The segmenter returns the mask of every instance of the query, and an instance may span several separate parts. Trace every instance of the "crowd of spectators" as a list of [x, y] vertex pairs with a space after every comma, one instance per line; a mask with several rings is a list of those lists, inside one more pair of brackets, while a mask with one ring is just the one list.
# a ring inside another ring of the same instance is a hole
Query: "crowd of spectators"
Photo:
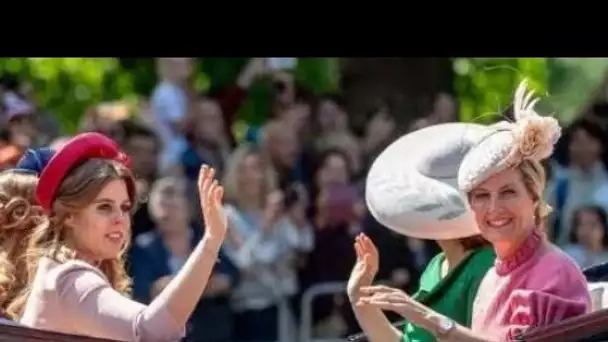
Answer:
[[[353, 237], [363, 230], [380, 250], [379, 280], [410, 292], [416, 288], [419, 274], [438, 248], [431, 243], [396, 235], [382, 226], [367, 212], [363, 200], [366, 170], [379, 152], [400, 134], [427, 126], [457, 120], [457, 103], [451, 94], [438, 93], [432, 106], [404, 129], [397, 126], [392, 109], [383, 101], [370, 110], [364, 129], [354, 129], [340, 94], [313, 95], [298, 85], [290, 71], [269, 68], [266, 58], [252, 58], [241, 72], [235, 83], [216, 93], [197, 94], [189, 81], [195, 69], [191, 58], [158, 58], [156, 67], [160, 80], [150, 97], [141, 103], [137, 117], [129, 117], [120, 106], [94, 105], [83, 117], [79, 130], [103, 132], [116, 140], [132, 158], [142, 203], [132, 219], [132, 236], [129, 267], [133, 282], [133, 297], [147, 304], [163, 288], [182, 265], [202, 234], [204, 227], [195, 185], [200, 166], [207, 163], [216, 169], [225, 188], [225, 207], [229, 222], [228, 236], [207, 289], [190, 320], [184, 341], [225, 342], [274, 342], [286, 333], [278, 327], [290, 327], [288, 334], [294, 334], [300, 325], [301, 299], [303, 293], [316, 285], [329, 282], [346, 282], [354, 264]], [[547, 226], [552, 238], [583, 267], [608, 260], [608, 175], [605, 125], [608, 120], [608, 104], [598, 104], [568, 126], [548, 167], [551, 176], [546, 196], [554, 210]], [[35, 89], [25, 88], [26, 81], [3, 77], [0, 86], [1, 115], [0, 168], [10, 168], [27, 148], [46, 145], [60, 147], [67, 137], [62, 135], [56, 118], [35, 102]], [[337, 337], [361, 331], [342, 292], [314, 300], [312, 328], [316, 337]], [[244, 140], [232, 134], [238, 112], [252, 84], [262, 76], [274, 79], [273, 105], [263, 126], [248, 126]]]

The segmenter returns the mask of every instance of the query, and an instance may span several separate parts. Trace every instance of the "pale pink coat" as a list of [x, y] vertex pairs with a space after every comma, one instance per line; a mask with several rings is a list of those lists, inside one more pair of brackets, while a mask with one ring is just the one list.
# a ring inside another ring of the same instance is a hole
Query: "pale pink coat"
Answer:
[[177, 324], [163, 303], [155, 303], [149, 307], [128, 298], [113, 289], [104, 275], [100, 270], [85, 262], [73, 260], [62, 264], [44, 257], [40, 262], [31, 294], [28, 300], [20, 323], [28, 327], [80, 335], [124, 341], [167, 342], [179, 340], [185, 333], [184, 327]]
[[489, 270], [479, 287], [477, 297], [473, 305], [472, 330], [494, 340], [505, 341], [513, 339], [520, 333], [529, 328], [549, 325], [564, 319], [584, 314], [591, 310], [591, 302], [585, 278], [574, 261], [561, 250], [545, 241], [539, 232], [534, 232], [515, 255], [507, 260], [497, 259], [496, 266]]

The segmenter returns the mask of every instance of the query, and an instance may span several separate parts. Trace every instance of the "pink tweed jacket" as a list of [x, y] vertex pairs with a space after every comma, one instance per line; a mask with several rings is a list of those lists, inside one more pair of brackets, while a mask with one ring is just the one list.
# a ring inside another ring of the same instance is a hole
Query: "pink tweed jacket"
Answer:
[[74, 260], [62, 264], [44, 257], [40, 263], [32, 290], [21, 319], [20, 323], [28, 327], [123, 341], [166, 342], [179, 340], [184, 334], [184, 327], [177, 324], [162, 303], [146, 306], [130, 299], [112, 289], [107, 279], [101, 271], [87, 263]]
[[506, 260], [497, 259], [495, 267], [489, 270], [479, 287], [477, 297], [473, 305], [472, 330], [486, 337], [503, 341], [511, 340], [528, 328], [544, 326], [572, 317], [590, 312], [591, 302], [584, 277], [575, 262], [561, 250], [545, 241], [539, 232], [534, 232], [524, 243], [518, 252], [512, 257]]

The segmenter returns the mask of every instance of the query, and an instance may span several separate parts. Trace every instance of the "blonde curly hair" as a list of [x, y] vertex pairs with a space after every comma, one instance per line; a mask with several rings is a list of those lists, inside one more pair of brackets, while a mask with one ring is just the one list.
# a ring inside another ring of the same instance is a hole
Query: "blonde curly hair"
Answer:
[[[31, 231], [25, 256], [26, 271], [28, 276], [26, 285], [7, 309], [18, 318], [22, 313], [32, 288], [34, 278], [41, 258], [46, 257], [61, 263], [78, 258], [78, 251], [72, 248], [67, 241], [67, 227], [64, 223], [69, 216], [87, 207], [111, 180], [124, 180], [127, 186], [129, 197], [134, 205], [137, 201], [134, 175], [123, 165], [115, 161], [95, 158], [87, 161], [70, 171], [61, 184], [56, 193], [52, 208], [52, 212], [45, 223], [39, 225]], [[131, 237], [127, 236], [123, 247], [116, 258], [103, 260], [99, 263], [98, 267], [108, 279], [111, 286], [120, 293], [127, 295], [131, 295], [131, 281], [125, 269], [125, 257]]]
[[41, 207], [36, 204], [35, 191], [38, 179], [37, 175], [10, 169], [0, 173], [0, 309], [3, 315], [11, 319], [16, 319], [15, 313], [8, 309], [10, 304], [25, 286], [28, 282], [28, 274], [26, 270], [25, 254], [27, 246], [27, 236], [37, 227], [46, 223], [47, 219]]

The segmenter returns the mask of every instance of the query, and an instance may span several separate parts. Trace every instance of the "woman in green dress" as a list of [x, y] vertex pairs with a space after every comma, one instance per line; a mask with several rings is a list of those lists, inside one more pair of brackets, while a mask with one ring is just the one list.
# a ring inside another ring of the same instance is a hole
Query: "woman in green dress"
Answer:
[[[443, 250], [431, 260], [421, 275], [419, 287], [413, 297], [422, 303], [466, 326], [471, 327], [471, 310], [478, 286], [487, 270], [494, 265], [495, 254], [492, 248], [481, 238], [476, 236], [457, 240], [437, 241]], [[436, 341], [433, 335], [422, 328], [404, 321], [394, 327], [380, 310], [368, 310], [353, 305], [354, 312], [359, 323], [362, 327], [369, 342], [383, 341], [424, 342], [432, 342]], [[352, 304], [358, 300], [358, 288], [371, 285], [378, 269], [378, 252], [370, 239], [362, 234], [356, 238], [355, 246], [357, 261], [349, 280], [349, 297]], [[361, 334], [360, 338], [351, 338], [352, 341], [363, 342], [365, 336]]]
[[[429, 262], [421, 277], [418, 291], [414, 294], [414, 298], [464, 326], [471, 327], [473, 301], [480, 283], [488, 270], [494, 265], [495, 255], [491, 245], [480, 236], [473, 218], [465, 210], [457, 190], [455, 180], [462, 157], [468, 152], [455, 146], [451, 149], [436, 149], [435, 146], [451, 146], [447, 144], [439, 144], [437, 140], [459, 138], [463, 136], [436, 135], [433, 141], [413, 151], [404, 149], [410, 139], [418, 139], [429, 131], [423, 130], [405, 136], [391, 144], [376, 160], [369, 171], [366, 193], [367, 206], [374, 217], [386, 227], [406, 236], [436, 241], [442, 251]], [[348, 282], [347, 290], [355, 315], [365, 334], [350, 340], [376, 342], [435, 342], [435, 337], [423, 328], [407, 322], [393, 326], [380, 309], [355, 305], [361, 295], [360, 288], [371, 285], [378, 269], [378, 252], [371, 239], [361, 233], [353, 244], [358, 258]], [[416, 178], [416, 190], [398, 191], [399, 170], [406, 170], [405, 174], [414, 174]], [[453, 129], [458, 134], [468, 135], [471, 125], [461, 130]], [[445, 125], [459, 126], [458, 122]], [[471, 140], [480, 135], [471, 134]]]

